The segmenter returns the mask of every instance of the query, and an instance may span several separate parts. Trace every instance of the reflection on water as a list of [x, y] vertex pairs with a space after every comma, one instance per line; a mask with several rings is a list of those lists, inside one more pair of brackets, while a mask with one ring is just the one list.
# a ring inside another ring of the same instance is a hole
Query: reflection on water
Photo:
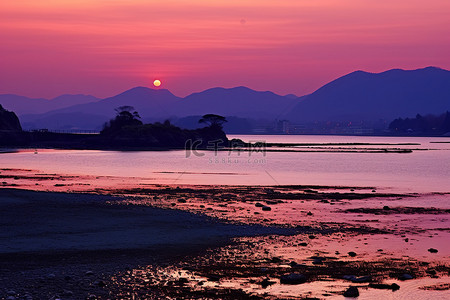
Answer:
[[[208, 298], [233, 299], [238, 297], [241, 290], [248, 296], [259, 296], [269, 299], [295, 299], [311, 297], [311, 299], [342, 299], [343, 292], [350, 286], [358, 286], [361, 299], [448, 299], [450, 291], [448, 274], [440, 270], [438, 265], [420, 263], [413, 260], [387, 260], [381, 257], [369, 263], [363, 260], [367, 258], [349, 258], [344, 254], [329, 254], [308, 248], [300, 247], [295, 257], [286, 258], [277, 248], [287, 246], [282, 241], [291, 238], [275, 237], [276, 241], [270, 241], [271, 237], [257, 238], [243, 238], [235, 245], [227, 246], [218, 251], [211, 251], [206, 255], [170, 267], [147, 266], [116, 274], [113, 278], [113, 286], [120, 292], [119, 297], [137, 298], [175, 298], [196, 295], [199, 299]], [[299, 284], [281, 284], [280, 277], [284, 274], [304, 274], [306, 282]], [[378, 289], [370, 286], [371, 283], [396, 284], [400, 286], [400, 290]], [[405, 271], [414, 274], [415, 280], [399, 280], [397, 276], [401, 276]], [[343, 277], [366, 278], [357, 283]], [[434, 269], [436, 276], [426, 277]], [[287, 251], [292, 254], [293, 250]]]
[[[34, 169], [50, 173], [104, 176], [141, 177], [148, 178], [148, 183], [179, 184], [267, 185], [286, 184], [340, 185], [351, 186], [374, 186], [410, 192], [450, 192], [448, 181], [450, 174], [450, 143], [434, 143], [448, 140], [443, 138], [354, 137], [328, 136], [235, 136], [247, 141], [264, 140], [268, 142], [309, 143], [335, 143], [398, 144], [381, 146], [387, 148], [420, 149], [411, 153], [352, 153], [320, 152], [316, 153], [266, 152], [241, 153], [224, 151], [199, 151], [203, 156], [190, 155], [188, 159], [184, 150], [169, 151], [135, 152], [100, 151], [39, 150], [37, 155], [34, 151], [22, 151], [18, 153], [4, 153], [0, 155], [0, 167], [5, 168], [19, 168]], [[371, 148], [380, 148], [380, 145], [340, 145], [338, 146], [325, 146], [340, 150], [358, 147]]]

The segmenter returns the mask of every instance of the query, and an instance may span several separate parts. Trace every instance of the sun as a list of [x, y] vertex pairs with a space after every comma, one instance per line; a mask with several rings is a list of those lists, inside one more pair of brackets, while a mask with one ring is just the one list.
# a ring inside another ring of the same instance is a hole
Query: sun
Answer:
[[161, 85], [161, 81], [157, 79], [153, 81], [153, 85], [156, 87], [159, 87]]

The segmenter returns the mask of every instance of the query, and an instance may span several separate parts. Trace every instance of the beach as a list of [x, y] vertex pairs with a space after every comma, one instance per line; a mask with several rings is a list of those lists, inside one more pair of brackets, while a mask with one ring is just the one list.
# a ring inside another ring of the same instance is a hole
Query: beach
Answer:
[[[449, 236], [449, 220], [448, 193], [421, 194], [378, 191], [375, 186], [262, 186], [258, 187], [205, 185], [136, 185], [136, 180], [117, 177], [102, 178], [39, 173], [34, 170], [2, 169], [3, 187], [0, 191], [2, 218], [1, 252], [3, 297], [16, 297], [82, 299], [91, 296], [97, 299], [151, 299], [187, 297], [201, 299], [210, 297], [226, 299], [267, 298], [339, 298], [351, 286], [358, 286], [362, 299], [385, 297], [400, 299], [407, 293], [415, 293], [417, 299], [425, 299], [431, 295], [436, 299], [445, 299], [449, 293], [449, 250], [446, 246]], [[281, 277], [291, 274], [302, 275], [301, 283], [291, 284], [281, 283]], [[394, 282], [401, 288], [395, 291], [390, 287]], [[62, 192], [70, 188], [72, 193]]]
[[[220, 222], [212, 218], [176, 210], [116, 204], [110, 204], [122, 199], [99, 195], [40, 192], [4, 188], [0, 190], [0, 199], [2, 227], [0, 238], [0, 256], [2, 267], [1, 286], [8, 290], [1, 291], [5, 295], [11, 290], [22, 296], [28, 293], [38, 298], [43, 297], [42, 290], [28, 289], [22, 283], [30, 279], [32, 281], [49, 275], [56, 278], [68, 273], [67, 269], [89, 269], [92, 273], [96, 266], [103, 270], [118, 268], [135, 263], [161, 263], [189, 256], [204, 251], [209, 248], [227, 244], [234, 237], [275, 233], [282, 233], [287, 230], [257, 226], [242, 226]], [[74, 294], [75, 298], [83, 296]], [[48, 285], [54, 285], [51, 280]], [[61, 291], [55, 290], [55, 295]]]

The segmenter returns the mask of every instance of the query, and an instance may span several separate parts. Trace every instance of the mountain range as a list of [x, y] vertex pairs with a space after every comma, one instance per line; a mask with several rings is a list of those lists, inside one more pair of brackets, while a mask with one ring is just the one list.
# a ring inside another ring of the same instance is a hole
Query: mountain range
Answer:
[[413, 117], [417, 114], [441, 114], [450, 109], [450, 71], [432, 67], [408, 71], [395, 69], [380, 73], [372, 73], [357, 71], [339, 78], [323, 86], [313, 93], [299, 98], [299, 103], [286, 115], [286, 119], [299, 122], [320, 121], [372, 120], [383, 119], [392, 120], [399, 117]]
[[162, 121], [168, 118], [181, 126], [193, 123], [193, 117], [209, 113], [213, 113], [225, 116], [231, 120], [228, 126], [237, 128], [243, 124], [273, 124], [277, 120], [288, 120], [294, 123], [357, 121], [373, 122], [382, 119], [389, 122], [398, 117], [413, 117], [417, 114], [440, 114], [450, 109], [450, 71], [433, 67], [414, 70], [405, 70], [395, 69], [379, 73], [370, 73], [362, 71], [356, 71], [341, 77], [325, 85], [309, 95], [298, 97], [292, 94], [283, 96], [267, 91], [256, 91], [246, 87], [224, 88], [213, 88], [181, 98], [164, 89], [152, 89], [144, 87], [136, 87], [115, 96], [101, 99], [88, 95], [63, 95], [50, 100], [40, 98], [36, 99], [10, 94], [0, 95], [0, 104], [7, 109], [17, 113], [25, 129], [39, 128], [58, 129], [86, 129], [99, 130], [106, 121], [114, 117], [116, 108], [123, 105], [132, 106], [138, 111], [144, 122]]

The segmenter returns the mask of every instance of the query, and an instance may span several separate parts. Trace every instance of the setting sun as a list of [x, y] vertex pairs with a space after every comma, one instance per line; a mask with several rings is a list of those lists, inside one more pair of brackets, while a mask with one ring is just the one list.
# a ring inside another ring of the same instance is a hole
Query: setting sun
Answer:
[[158, 80], [154, 80], [153, 85], [157, 87], [159, 87], [161, 85], [161, 81], [157, 79]]

